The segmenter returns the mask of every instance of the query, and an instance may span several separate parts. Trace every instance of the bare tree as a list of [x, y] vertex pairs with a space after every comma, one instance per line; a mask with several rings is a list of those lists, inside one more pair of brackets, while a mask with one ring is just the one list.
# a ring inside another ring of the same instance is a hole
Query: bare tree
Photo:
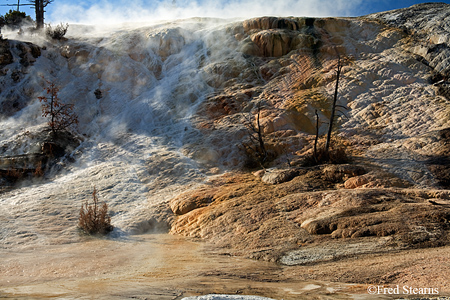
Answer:
[[318, 155], [317, 148], [319, 136], [319, 117], [317, 109], [315, 110], [316, 122], [316, 131], [314, 144], [313, 153], [314, 159], [317, 164], [318, 161]]
[[263, 136], [262, 127], [260, 123], [261, 103], [258, 103], [257, 108], [256, 124], [249, 118], [245, 120], [244, 124], [247, 130], [250, 141], [250, 143], [244, 145], [247, 150], [248, 151], [253, 154], [262, 167], [268, 158], [268, 153], [266, 149], [264, 140]]
[[40, 29], [44, 27], [44, 15], [45, 9], [48, 5], [49, 4], [53, 2], [55, 0], [29, 0], [29, 3], [22, 4], [21, 5], [20, 0], [17, 0], [17, 4], [4, 4], [0, 6], [15, 6], [18, 8], [15, 10], [19, 11], [20, 7], [23, 6], [30, 6], [34, 7], [35, 11], [36, 23], [36, 28]]
[[338, 54], [338, 63], [336, 69], [336, 80], [334, 96], [333, 100], [331, 113], [328, 130], [325, 148], [325, 153], [328, 154], [329, 152], [330, 144], [331, 140], [331, 136], [333, 128], [334, 120], [336, 112], [338, 94], [339, 80], [342, 69], [343, 66], [341, 60], [341, 58]]
[[335, 118], [338, 113], [347, 118], [346, 113], [340, 109], [349, 110], [346, 106], [337, 104], [340, 78], [344, 64], [349, 61], [347, 57], [341, 58], [339, 53], [336, 68], [336, 75], [334, 93], [333, 99], [331, 105], [331, 113], [324, 147], [319, 147], [319, 123], [320, 125], [318, 110], [315, 110], [315, 116], [316, 120], [315, 125], [316, 129], [312, 155], [305, 157], [305, 165], [314, 165], [324, 163], [345, 163], [349, 161], [349, 159], [343, 147], [331, 147], [331, 137], [335, 124]]
[[54, 138], [57, 138], [57, 133], [70, 127], [70, 126], [78, 124], [78, 120], [77, 116], [73, 111], [74, 104], [62, 104], [58, 96], [59, 89], [54, 82], [46, 81], [47, 85], [44, 89], [47, 95], [38, 97], [39, 100], [42, 104], [42, 116], [48, 118], [48, 124], [53, 134]]

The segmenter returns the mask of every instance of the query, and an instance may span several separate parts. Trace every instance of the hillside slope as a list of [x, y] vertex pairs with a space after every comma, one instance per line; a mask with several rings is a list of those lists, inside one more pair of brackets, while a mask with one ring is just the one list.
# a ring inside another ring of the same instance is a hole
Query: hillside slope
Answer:
[[[66, 39], [55, 42], [38, 35], [30, 36], [7, 32], [0, 45], [0, 135], [3, 172], [17, 167], [18, 157], [42, 154], [46, 123], [37, 97], [43, 94], [46, 79], [55, 82], [60, 88], [59, 96], [64, 103], [73, 103], [80, 124], [74, 132], [76, 142], [65, 148], [65, 156], [39, 181], [24, 181], [14, 186], [2, 178], [4, 190], [0, 197], [0, 234], [1, 248], [83, 241], [76, 228], [79, 207], [95, 186], [101, 198], [108, 201], [116, 236], [163, 230], [211, 241], [229, 253], [282, 262], [287, 265], [325, 261], [350, 255], [444, 245], [449, 243], [450, 207], [448, 189], [450, 182], [449, 163], [450, 37], [450, 4], [421, 4], [410, 8], [355, 18], [294, 18], [264, 17], [241, 21], [206, 19], [188, 19], [156, 24], [104, 29], [72, 24]], [[339, 57], [345, 64], [339, 86], [339, 116], [333, 142], [343, 146], [353, 159], [353, 165], [300, 167], [303, 158], [312, 151], [318, 111], [320, 135], [326, 133], [336, 79], [336, 65]], [[246, 121], [257, 122], [258, 114], [265, 143], [273, 158], [264, 174], [260, 171], [255, 177], [245, 167], [250, 161], [243, 145], [250, 142]], [[328, 245], [313, 261], [303, 261], [319, 246]], [[341, 243], [346, 250], [335, 251]]]

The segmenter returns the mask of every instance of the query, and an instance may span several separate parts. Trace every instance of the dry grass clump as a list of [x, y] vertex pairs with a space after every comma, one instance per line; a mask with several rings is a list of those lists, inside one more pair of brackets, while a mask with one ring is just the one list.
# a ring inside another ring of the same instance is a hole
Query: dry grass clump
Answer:
[[113, 230], [113, 226], [111, 224], [111, 219], [108, 213], [108, 207], [106, 203], [107, 202], [99, 203], [96, 187], [92, 193], [93, 199], [93, 203], [89, 204], [87, 199], [80, 209], [79, 222], [78, 226], [84, 231], [88, 234], [101, 234], [105, 235]]

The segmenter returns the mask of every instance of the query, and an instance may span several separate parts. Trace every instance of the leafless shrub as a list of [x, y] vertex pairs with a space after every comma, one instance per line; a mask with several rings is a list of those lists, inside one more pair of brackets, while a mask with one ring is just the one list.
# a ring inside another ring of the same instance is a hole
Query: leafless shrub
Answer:
[[64, 37], [67, 32], [69, 26], [66, 22], [66, 24], [60, 23], [54, 29], [50, 24], [46, 27], [45, 31], [46, 35], [47, 36], [53, 39], [60, 40]]
[[96, 187], [92, 193], [93, 199], [92, 204], [88, 203], [87, 199], [81, 207], [79, 217], [79, 221], [78, 225], [82, 230], [88, 234], [101, 234], [105, 235], [113, 230], [113, 226], [111, 224], [111, 219], [108, 213], [108, 207], [106, 203], [107, 202], [99, 203]]

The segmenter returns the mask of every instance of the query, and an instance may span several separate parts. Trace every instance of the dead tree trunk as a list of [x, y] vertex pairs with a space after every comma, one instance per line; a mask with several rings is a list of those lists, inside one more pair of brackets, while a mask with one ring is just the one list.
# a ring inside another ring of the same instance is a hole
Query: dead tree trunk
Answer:
[[266, 149], [263, 134], [263, 129], [260, 122], [261, 108], [261, 103], [258, 103], [257, 108], [256, 127], [253, 120], [249, 118], [244, 122], [244, 126], [245, 126], [248, 132], [248, 136], [250, 140], [249, 144], [244, 144], [244, 146], [248, 152], [257, 160], [259, 164], [263, 167], [268, 158], [268, 153]]
[[314, 154], [313, 152], [315, 162], [318, 163], [318, 158], [317, 147], [319, 135], [319, 116], [316, 108], [315, 112], [316, 118], [316, 132], [314, 144]]
[[262, 162], [263, 164], [266, 160], [267, 158], [267, 152], [265, 148], [265, 144], [263, 138], [262, 132], [262, 128], [260, 124], [260, 105], [258, 105], [257, 125], [257, 132], [259, 145], [261, 149], [262, 158]]
[[36, 13], [36, 24], [38, 29], [40, 29], [44, 27], [44, 0], [37, 0], [35, 1]]
[[30, 0], [30, 4], [27, 4], [33, 6], [34, 6], [35, 10], [36, 20], [36, 28], [39, 29], [43, 28], [44, 26], [44, 14], [45, 10], [44, 10], [47, 5], [53, 2], [53, 0]]
[[336, 106], [338, 94], [339, 81], [341, 70], [342, 72], [342, 65], [340, 57], [338, 57], [338, 63], [336, 71], [337, 75], [336, 80], [335, 91], [332, 106], [331, 113], [328, 130], [325, 148], [325, 154], [328, 155], [330, 146], [332, 130], [333, 130], [333, 126], [336, 110]]

